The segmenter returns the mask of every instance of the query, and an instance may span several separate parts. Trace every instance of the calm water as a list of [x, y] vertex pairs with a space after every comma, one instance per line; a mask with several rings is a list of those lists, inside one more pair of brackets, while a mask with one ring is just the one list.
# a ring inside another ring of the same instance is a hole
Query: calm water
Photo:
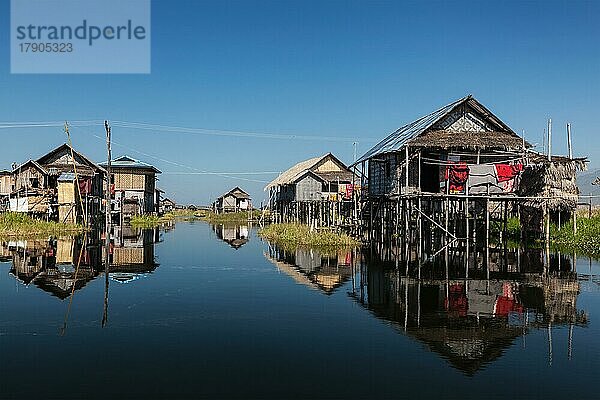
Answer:
[[[3, 243], [0, 261], [0, 397], [75, 398], [237, 397], [242, 398], [396, 398], [400, 397], [445, 398], [597, 398], [595, 379], [600, 363], [600, 266], [594, 261], [554, 257], [548, 279], [536, 273], [539, 254], [522, 255], [516, 272], [512, 261], [491, 270], [490, 279], [474, 270], [469, 281], [451, 273], [448, 280], [432, 275], [420, 283], [377, 251], [343, 251], [325, 255], [313, 250], [287, 253], [258, 239], [253, 229], [182, 222], [169, 231], [116, 231], [112, 250], [113, 265], [107, 282], [101, 263], [100, 237], [72, 240]], [[81, 257], [82, 263], [75, 279], [74, 261]], [[108, 304], [104, 297], [108, 281]]]

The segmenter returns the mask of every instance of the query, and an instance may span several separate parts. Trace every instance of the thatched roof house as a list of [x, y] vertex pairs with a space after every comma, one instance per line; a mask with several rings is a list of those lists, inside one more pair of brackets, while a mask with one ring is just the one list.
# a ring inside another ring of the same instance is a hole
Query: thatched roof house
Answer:
[[347, 166], [331, 153], [328, 153], [321, 156], [302, 161], [296, 164], [281, 174], [266, 186], [264, 190], [272, 190], [272, 197], [275, 202], [310, 201], [317, 201], [321, 200], [332, 199], [332, 193], [337, 201], [337, 193], [347, 194], [346, 186], [354, 184], [354, 176]]
[[237, 212], [251, 210], [252, 208], [251, 198], [248, 193], [239, 187], [235, 187], [217, 198], [213, 203], [212, 207], [214, 212], [219, 213]]

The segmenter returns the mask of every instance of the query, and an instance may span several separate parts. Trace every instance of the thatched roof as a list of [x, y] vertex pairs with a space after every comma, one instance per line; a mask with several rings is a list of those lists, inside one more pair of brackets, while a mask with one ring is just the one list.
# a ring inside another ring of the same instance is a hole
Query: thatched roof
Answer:
[[250, 195], [245, 191], [239, 187], [236, 187], [218, 197], [217, 199], [219, 199], [223, 198], [227, 196], [231, 196], [237, 199], [248, 200], [250, 199]]
[[[306, 172], [309, 171], [319, 179], [325, 182], [346, 181], [352, 181], [353, 173], [348, 169], [346, 165], [337, 158], [330, 152], [319, 157], [315, 157], [298, 163], [282, 173], [265, 187], [265, 190], [272, 187], [281, 186], [295, 183], [299, 178], [303, 177]], [[325, 162], [330, 160], [339, 167], [339, 171], [319, 171], [318, 167]]]
[[469, 95], [451, 103], [400, 128], [389, 135], [357, 160], [356, 164], [381, 154], [400, 151], [405, 145], [448, 149], [453, 148], [471, 149], [475, 148], [486, 149], [522, 149], [523, 145], [531, 147], [527, 142], [473, 97]]
[[521, 138], [508, 135], [504, 132], [498, 132], [494, 131], [486, 132], [461, 132], [459, 136], [454, 132], [443, 130], [435, 130], [426, 132], [410, 141], [410, 146], [421, 147], [432, 147], [445, 149], [458, 147], [470, 149], [498, 148], [499, 144], [501, 148], [522, 148], [523, 143]]
[[576, 208], [579, 195], [579, 191], [576, 180], [577, 172], [587, 170], [587, 158], [581, 158], [569, 159], [568, 157], [556, 156], [552, 156], [549, 162], [547, 156], [539, 153], [528, 153], [528, 163], [522, 174], [521, 181], [519, 187], [519, 195], [529, 197], [536, 197], [549, 198], [551, 199], [530, 200], [526, 201], [524, 205], [534, 207], [539, 207], [544, 204], [548, 204], [549, 208], [554, 211], [561, 210], [571, 210]]

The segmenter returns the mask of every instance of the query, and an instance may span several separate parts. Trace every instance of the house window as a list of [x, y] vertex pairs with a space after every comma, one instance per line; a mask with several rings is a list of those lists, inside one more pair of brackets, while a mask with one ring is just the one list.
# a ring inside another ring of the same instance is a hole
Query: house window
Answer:
[[30, 178], [30, 184], [32, 188], [39, 188], [39, 179], [37, 178]]

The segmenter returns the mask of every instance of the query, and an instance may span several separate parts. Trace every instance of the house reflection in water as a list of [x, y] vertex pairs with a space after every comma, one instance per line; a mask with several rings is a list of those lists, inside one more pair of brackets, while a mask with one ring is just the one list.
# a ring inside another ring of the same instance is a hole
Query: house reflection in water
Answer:
[[160, 233], [158, 228], [152, 229], [137, 229], [128, 225], [114, 226], [111, 248], [111, 261], [109, 273], [109, 278], [114, 281], [121, 283], [129, 283], [144, 277], [153, 272], [159, 265], [155, 262], [154, 248], [154, 244], [160, 241]]
[[219, 239], [220, 239], [227, 243], [236, 250], [247, 243], [248, 243], [249, 239], [249, 229], [248, 225], [227, 225], [219, 224], [217, 225], [212, 225], [212, 228]]
[[[104, 242], [97, 230], [82, 236], [44, 240], [15, 240], [1, 243], [0, 262], [12, 262], [10, 274], [25, 285], [34, 285], [60, 299], [65, 299], [75, 290], [79, 290], [104, 271]], [[154, 243], [160, 239], [158, 230], [135, 230], [128, 227], [114, 227], [111, 245], [111, 264], [109, 276], [112, 280], [120, 282], [130, 282], [144, 276], [157, 268], [154, 255]]]
[[352, 249], [341, 249], [328, 254], [314, 249], [297, 248], [295, 251], [287, 251], [280, 247], [270, 244], [268, 252], [264, 253], [266, 258], [274, 264], [278, 270], [292, 277], [296, 282], [318, 290], [328, 295], [332, 294], [335, 290], [349, 280], [353, 275], [353, 267], [356, 263], [356, 250]]
[[[43, 240], [11, 241], [2, 243], [3, 256], [11, 255], [12, 266], [10, 273], [19, 281], [26, 285], [32, 283], [41, 289], [61, 299], [68, 297], [74, 289], [80, 289], [97, 276], [102, 267], [101, 257], [102, 253], [98, 237], [89, 234], [83, 243], [83, 237]], [[76, 267], [79, 261], [79, 269], [76, 275]]]
[[[390, 322], [393, 327], [427, 345], [431, 350], [446, 359], [454, 367], [468, 375], [473, 375], [487, 364], [499, 358], [518, 337], [524, 336], [533, 329], [547, 330], [549, 344], [548, 357], [552, 363], [552, 329], [558, 326], [569, 327], [568, 341], [564, 344], [571, 358], [573, 326], [587, 326], [587, 314], [577, 309], [577, 299], [580, 289], [576, 273], [571, 271], [571, 263], [568, 258], [560, 256], [552, 257], [549, 272], [540, 263], [537, 272], [531, 260], [539, 258], [528, 252], [527, 272], [498, 272], [488, 279], [460, 279], [450, 276], [446, 279], [431, 277], [419, 280], [413, 275], [406, 276], [405, 268], [396, 266], [377, 257], [367, 257], [367, 264], [360, 267], [361, 275], [357, 287], [353, 287], [352, 296], [378, 318]], [[514, 260], [525, 255], [514, 254]]]

